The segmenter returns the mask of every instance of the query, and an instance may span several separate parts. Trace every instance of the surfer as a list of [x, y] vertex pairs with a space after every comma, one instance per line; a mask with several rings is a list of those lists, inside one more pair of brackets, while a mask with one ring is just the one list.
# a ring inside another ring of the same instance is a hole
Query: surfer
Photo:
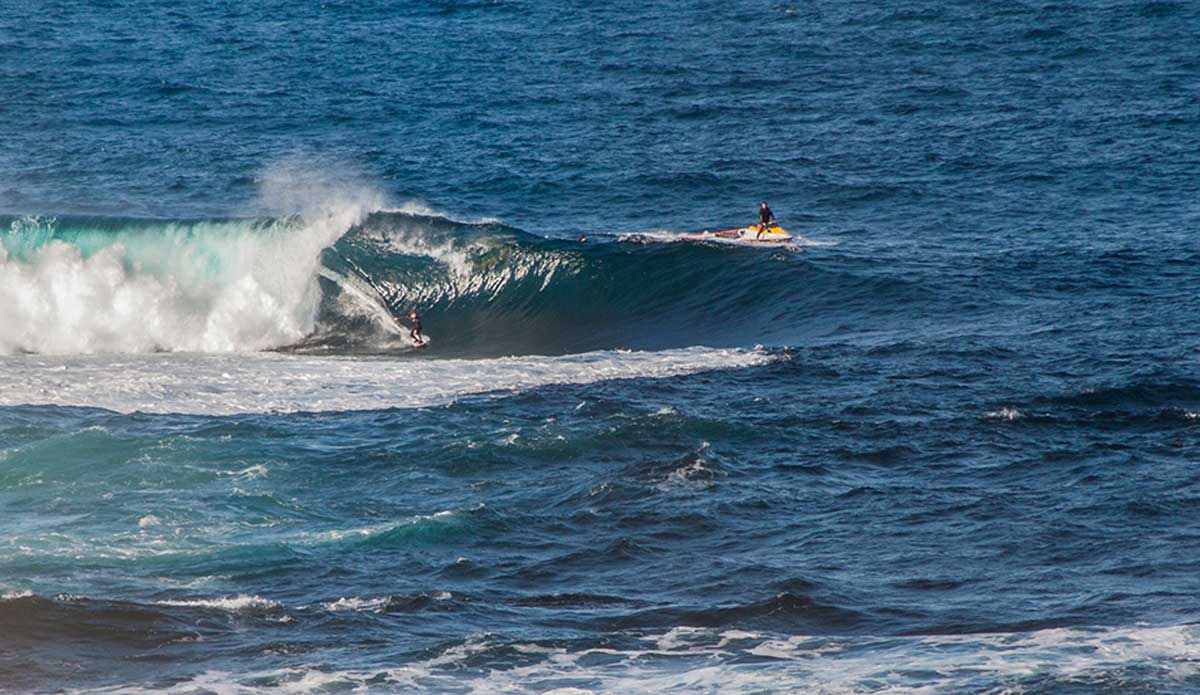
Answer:
[[421, 322], [417, 311], [415, 309], [409, 312], [409, 334], [417, 347], [424, 346], [424, 341], [421, 335]]
[[770, 223], [775, 221], [775, 216], [765, 201], [762, 200], [759, 213], [760, 219], [756, 236], [756, 240], [761, 238], [762, 233], [766, 230]]

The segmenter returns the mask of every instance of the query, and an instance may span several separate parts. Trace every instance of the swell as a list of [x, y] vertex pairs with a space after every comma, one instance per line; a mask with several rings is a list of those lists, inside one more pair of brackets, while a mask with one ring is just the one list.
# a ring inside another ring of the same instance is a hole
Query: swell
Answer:
[[351, 201], [304, 215], [245, 219], [170, 221], [106, 218], [13, 218], [0, 235], [0, 353], [131, 353], [161, 351], [223, 352], [274, 349], [332, 352], [387, 352], [410, 349], [404, 329], [391, 318], [418, 309], [440, 355], [479, 356], [554, 354], [600, 349], [657, 349], [695, 345], [720, 347], [794, 343], [807, 336], [828, 335], [864, 316], [885, 320], [928, 294], [921, 286], [871, 271], [826, 270], [798, 253], [686, 243], [641, 243], [607, 238], [587, 243], [538, 237], [495, 222], [463, 222], [433, 215], [370, 210]]

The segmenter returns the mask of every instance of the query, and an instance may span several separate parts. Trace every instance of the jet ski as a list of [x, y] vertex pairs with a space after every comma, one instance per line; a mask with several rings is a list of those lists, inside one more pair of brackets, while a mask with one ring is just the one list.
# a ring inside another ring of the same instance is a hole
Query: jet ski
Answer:
[[759, 226], [755, 225], [740, 228], [711, 232], [707, 231], [683, 236], [692, 239], [734, 243], [756, 246], [777, 246], [791, 243], [795, 238], [776, 223], [772, 223], [760, 231]]

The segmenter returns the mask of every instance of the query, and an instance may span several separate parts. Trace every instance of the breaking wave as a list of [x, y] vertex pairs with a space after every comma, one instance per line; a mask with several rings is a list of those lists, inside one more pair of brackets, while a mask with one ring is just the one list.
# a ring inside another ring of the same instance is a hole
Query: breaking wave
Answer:
[[312, 193], [296, 214], [239, 219], [176, 221], [100, 218], [12, 218], [0, 234], [0, 354], [29, 353], [63, 354], [173, 352], [239, 352], [278, 349], [309, 352], [389, 352], [411, 348], [405, 329], [391, 317], [419, 309], [441, 355], [476, 356], [567, 353], [603, 349], [660, 349], [701, 344], [717, 347], [788, 344], [806, 335], [834, 333], [846, 311], [885, 314], [922, 293], [919, 287], [894, 279], [823, 270], [792, 252], [606, 238], [588, 243], [538, 237], [492, 220], [458, 222], [420, 207], [386, 209], [379, 195], [347, 189]]

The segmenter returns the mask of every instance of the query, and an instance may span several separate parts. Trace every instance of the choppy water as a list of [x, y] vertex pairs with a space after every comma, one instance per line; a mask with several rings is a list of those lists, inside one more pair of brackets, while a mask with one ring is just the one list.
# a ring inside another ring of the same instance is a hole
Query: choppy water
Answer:
[[[0, 7], [0, 610], [0, 690], [11, 692], [864, 693], [1185, 693], [1200, 690], [1200, 383], [1198, 353], [1200, 74], [1192, 2], [641, 3], [565, 6], [545, 2], [203, 3], [173, 8], [133, 1]], [[801, 242], [772, 251], [690, 242], [680, 234], [747, 223], [764, 197]], [[420, 308], [431, 344], [418, 352], [387, 315]]]

